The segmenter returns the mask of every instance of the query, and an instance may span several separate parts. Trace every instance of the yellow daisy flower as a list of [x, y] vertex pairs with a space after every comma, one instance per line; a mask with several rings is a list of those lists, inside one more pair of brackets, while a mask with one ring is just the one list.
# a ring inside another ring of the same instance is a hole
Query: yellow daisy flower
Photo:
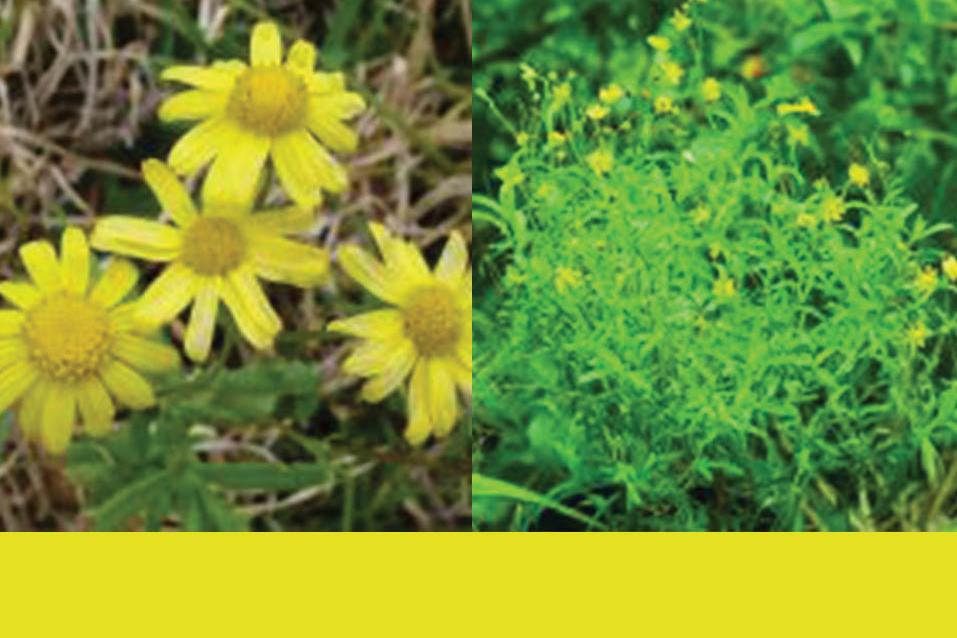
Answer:
[[456, 387], [470, 397], [472, 390], [472, 273], [465, 241], [459, 233], [453, 232], [434, 270], [430, 271], [420, 252], [411, 244], [390, 235], [381, 225], [372, 223], [369, 228], [384, 259], [384, 264], [357, 246], [344, 246], [338, 258], [348, 274], [376, 296], [396, 307], [329, 323], [329, 329], [358, 337], [364, 340], [342, 365], [347, 373], [369, 378], [360, 394], [367, 402], [378, 402], [393, 392], [411, 375], [408, 397], [409, 421], [405, 436], [413, 446], [424, 442], [431, 432], [441, 437], [451, 432], [458, 415]]
[[670, 21], [674, 26], [677, 31], [683, 31], [689, 28], [692, 23], [691, 19], [688, 17], [685, 11], [679, 8], [675, 10], [674, 14], [670, 19]]
[[611, 151], [601, 149], [593, 152], [585, 158], [587, 165], [597, 174], [602, 174], [610, 172], [614, 164], [614, 157]]
[[680, 84], [685, 73], [685, 71], [681, 65], [671, 60], [666, 60], [660, 64], [661, 69], [668, 81], [675, 85]]
[[714, 102], [721, 98], [722, 91], [720, 82], [714, 78], [706, 77], [701, 84], [701, 92], [706, 102]]
[[32, 282], [6, 281], [0, 284], [0, 294], [17, 308], [0, 310], [0, 411], [18, 402], [18, 423], [25, 437], [42, 443], [50, 453], [63, 454], [80, 416], [88, 433], [99, 436], [111, 431], [116, 402], [141, 410], [156, 403], [152, 388], [139, 372], [159, 372], [177, 368], [180, 359], [174, 349], [145, 338], [143, 330], [132, 319], [132, 303], [120, 303], [136, 284], [137, 270], [127, 261], [114, 258], [91, 288], [90, 281], [90, 252], [84, 233], [76, 228], [69, 228], [63, 233], [59, 260], [52, 243], [36, 240], [21, 247], [19, 253]]
[[941, 268], [946, 277], [953, 282], [957, 281], [957, 259], [951, 255], [947, 255], [942, 261]]
[[190, 359], [204, 361], [209, 353], [220, 299], [226, 304], [244, 337], [257, 349], [269, 348], [282, 323], [264, 294], [256, 277], [310, 288], [327, 280], [329, 271], [328, 251], [283, 237], [307, 231], [313, 223], [313, 215], [309, 210], [295, 206], [253, 214], [246, 204], [207, 203], [201, 215], [196, 209], [188, 193], [171, 170], [159, 160], [148, 160], [142, 165], [144, 178], [175, 225], [126, 216], [105, 216], [97, 223], [91, 241], [95, 248], [151, 261], [171, 263], [144, 293], [137, 307], [137, 319], [151, 325], [167, 323], [192, 301], [193, 305], [185, 336], [185, 350]]
[[604, 106], [600, 104], [593, 104], [587, 108], [586, 113], [587, 117], [593, 120], [597, 121], [602, 119], [609, 114], [609, 109]]
[[910, 345], [916, 348], [922, 348], [926, 344], [926, 340], [930, 333], [923, 321], [918, 321], [918, 322], [908, 327], [906, 333], [906, 339]]
[[654, 99], [653, 106], [654, 112], [659, 114], [672, 113], [676, 111], [673, 99], [667, 96], [659, 96]]
[[357, 134], [343, 123], [361, 112], [366, 107], [360, 94], [346, 91], [343, 74], [314, 72], [316, 52], [313, 44], [300, 40], [292, 45], [283, 65], [280, 32], [275, 24], [263, 21], [254, 27], [251, 38], [250, 66], [238, 60], [219, 62], [207, 67], [175, 66], [165, 69], [161, 78], [182, 82], [196, 88], [175, 95], [165, 101], [159, 111], [161, 120], [203, 120], [174, 145], [168, 159], [169, 165], [180, 175], [193, 174], [212, 160], [212, 165], [203, 187], [203, 200], [225, 199], [234, 201], [254, 198], [261, 170], [268, 156], [282, 185], [293, 200], [303, 206], [314, 206], [322, 200], [322, 191], [341, 192], [348, 188], [347, 172], [331, 156], [325, 147], [337, 151], [353, 151], [357, 145]]
[[870, 175], [868, 169], [863, 165], [856, 163], [852, 163], [849, 168], [848, 175], [852, 184], [860, 188], [863, 188], [869, 185], [870, 179]]
[[824, 218], [833, 223], [837, 223], [842, 221], [845, 213], [846, 208], [844, 200], [840, 197], [836, 196], [831, 196], [824, 200], [823, 208]]
[[612, 83], [606, 87], [600, 89], [599, 94], [599, 100], [606, 104], [615, 104], [625, 97], [625, 93], [621, 87], [616, 83]]
[[671, 47], [671, 42], [667, 37], [655, 35], [650, 35], [646, 40], [651, 47], [656, 50], [663, 53], [669, 51]]
[[923, 270], [919, 271], [914, 281], [914, 285], [920, 293], [925, 295], [933, 292], [938, 287], [938, 276], [936, 270], [931, 266], [926, 266]]

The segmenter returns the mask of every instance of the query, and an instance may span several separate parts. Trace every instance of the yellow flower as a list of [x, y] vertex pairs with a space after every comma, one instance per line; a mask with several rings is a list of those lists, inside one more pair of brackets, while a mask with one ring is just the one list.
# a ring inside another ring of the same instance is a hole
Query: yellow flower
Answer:
[[655, 98], [653, 105], [653, 109], [655, 113], [671, 113], [675, 112], [675, 108], [673, 100], [671, 97], [663, 96], [659, 96]]
[[761, 77], [765, 75], [766, 71], [762, 57], [758, 54], [752, 54], [747, 57], [742, 64], [741, 71], [741, 75], [748, 79], [753, 79]]
[[910, 326], [907, 330], [906, 336], [908, 343], [914, 347], [919, 348], [925, 346], [926, 340], [930, 333], [922, 321], [918, 321], [917, 323]]
[[552, 96], [554, 101], [553, 105], [556, 109], [569, 101], [571, 97], [571, 86], [567, 81], [554, 88]]
[[778, 105], [777, 108], [778, 115], [784, 116], [785, 115], [800, 113], [805, 113], [816, 116], [820, 114], [819, 110], [817, 108], [809, 98], [805, 97], [801, 101], [792, 104], [784, 103]]
[[723, 276], [713, 283], [713, 294], [720, 298], [728, 299], [733, 297], [737, 294], [734, 279]]
[[589, 106], [586, 112], [587, 117], [593, 120], [597, 121], [603, 119], [609, 112], [608, 108], [599, 104], [594, 104]]
[[946, 277], [953, 282], [957, 282], [957, 260], [952, 255], [948, 255], [941, 263], [941, 268]]
[[175, 225], [125, 216], [105, 216], [97, 222], [91, 241], [94, 248], [152, 261], [170, 262], [162, 274], [152, 282], [137, 305], [137, 319], [148, 325], [158, 325], [169, 321], [193, 301], [192, 308], [184, 339], [186, 353], [192, 360], [203, 361], [209, 354], [220, 299], [227, 305], [242, 335], [257, 349], [269, 348], [282, 326], [264, 293], [256, 277], [303, 287], [314, 286], [328, 280], [329, 256], [327, 251], [282, 237], [307, 231], [313, 225], [313, 214], [307, 209], [294, 206], [267, 212], [251, 213], [251, 204], [207, 204], [200, 215], [181, 183], [166, 165], [156, 160], [146, 160], [142, 169], [145, 180]]
[[614, 158], [612, 153], [607, 150], [597, 150], [586, 157], [586, 162], [595, 173], [600, 174], [609, 172], [613, 166]]
[[552, 148], [562, 146], [567, 140], [567, 135], [557, 131], [549, 131], [547, 137], [548, 145]]
[[322, 200], [322, 191], [343, 192], [348, 188], [348, 177], [343, 167], [334, 160], [324, 146], [336, 151], [353, 151], [357, 145], [357, 134], [342, 122], [359, 114], [366, 107], [360, 94], [346, 91], [343, 74], [314, 72], [316, 53], [314, 45], [301, 40], [293, 44], [283, 65], [280, 34], [275, 24], [265, 21], [256, 25], [251, 36], [251, 66], [237, 60], [215, 63], [209, 67], [175, 66], [166, 69], [161, 77], [197, 87], [168, 98], [158, 111], [162, 120], [203, 120], [173, 146], [168, 159], [169, 164], [179, 175], [189, 175], [213, 161], [202, 190], [205, 203], [215, 200], [242, 201], [253, 200], [265, 160], [270, 157], [279, 180], [294, 201], [305, 206], [314, 206]]
[[914, 281], [914, 285], [921, 294], [929, 294], [937, 288], [938, 282], [938, 276], [936, 271], [932, 266], [928, 266], [921, 270], [918, 274]]
[[90, 286], [90, 252], [83, 231], [70, 227], [63, 233], [59, 260], [53, 246], [47, 241], [33, 241], [20, 248], [20, 255], [32, 282], [6, 281], [0, 284], [0, 293], [18, 309], [0, 309], [0, 411], [17, 402], [19, 427], [27, 438], [41, 442], [54, 455], [64, 452], [80, 416], [87, 432], [98, 437], [111, 431], [115, 409], [114, 401], [139, 410], [155, 404], [154, 392], [140, 373], [173, 370], [180, 364], [176, 350], [145, 338], [144, 332], [132, 319], [132, 303], [120, 303], [134, 287], [138, 276], [135, 268], [126, 260], [112, 259], [96, 282]]
[[626, 95], [622, 89], [618, 84], [613, 83], [603, 88], [599, 92], [599, 100], [607, 104], [614, 104], [621, 100]]
[[865, 187], [869, 184], [870, 176], [866, 167], [857, 163], [852, 163], [849, 168], [849, 178], [852, 184], [861, 188]]
[[809, 130], [807, 126], [803, 125], [793, 125], [789, 123], [786, 125], [788, 133], [788, 144], [795, 146], [802, 145], [806, 146], [809, 145]]
[[823, 204], [823, 215], [826, 220], [830, 222], [835, 223], [842, 221], [845, 213], [845, 202], [841, 197], [831, 196], [826, 199]]
[[523, 147], [527, 145], [529, 141], [529, 136], [526, 132], [521, 132], [516, 135], [516, 142], [519, 147]]
[[708, 77], [703, 80], [701, 87], [701, 92], [706, 102], [714, 102], [720, 99], [722, 92], [720, 83], [715, 78]]
[[709, 208], [703, 205], [696, 207], [694, 214], [694, 223], [701, 225], [706, 223], [710, 220], [711, 214]]
[[667, 59], [666, 61], [662, 62], [660, 66], [666, 78], [673, 84], [679, 85], [686, 71], [680, 66], [682, 65]]
[[681, 9], [676, 9], [673, 16], [669, 19], [677, 31], [685, 31], [691, 26], [692, 22], [685, 12]]
[[650, 35], [647, 39], [648, 44], [654, 49], [660, 52], [666, 52], [670, 50], [671, 46], [671, 42], [667, 37], [655, 35]]
[[802, 212], [797, 215], [796, 222], [799, 227], [806, 228], [812, 228], [816, 227], [818, 223], [818, 219], [814, 215]]
[[581, 272], [575, 269], [560, 266], [555, 270], [554, 283], [556, 290], [561, 294], [565, 294], [568, 290], [577, 288], [583, 284], [583, 276]]
[[378, 402], [393, 392], [411, 375], [408, 397], [408, 427], [404, 436], [414, 445], [424, 442], [431, 432], [443, 437], [450, 432], [458, 416], [456, 387], [470, 397], [472, 390], [472, 277], [466, 244], [459, 233], [453, 232], [434, 270], [430, 271], [420, 252], [411, 244], [391, 236], [380, 224], [370, 224], [371, 232], [384, 259], [384, 264], [356, 246], [344, 246], [339, 253], [340, 262], [348, 274], [379, 298], [396, 306], [329, 323], [329, 329], [364, 339], [342, 365], [346, 373], [369, 378], [360, 395], [367, 402]]

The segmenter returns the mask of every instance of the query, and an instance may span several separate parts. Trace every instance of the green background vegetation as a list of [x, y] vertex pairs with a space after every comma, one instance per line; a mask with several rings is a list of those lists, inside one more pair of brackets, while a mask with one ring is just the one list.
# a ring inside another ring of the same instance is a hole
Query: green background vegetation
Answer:
[[[154, 115], [159, 102], [175, 88], [158, 82], [159, 72], [171, 64], [204, 64], [222, 58], [248, 59], [248, 35], [257, 20], [274, 18], [288, 43], [300, 36], [318, 45], [321, 70], [344, 70], [350, 89], [362, 92], [371, 108], [354, 123], [360, 132], [360, 150], [344, 159], [353, 181], [350, 192], [327, 201], [317, 213], [318, 231], [310, 240], [334, 248], [341, 242], [366, 241], [365, 220], [385, 220], [415, 240], [432, 259], [455, 227], [470, 237], [471, 101], [468, 45], [471, 35], [469, 2], [217, 0], [199, 2], [102, 0], [98, 2], [11, 2], [0, 26], [0, 265], [3, 278], [22, 274], [15, 247], [32, 238], [58, 239], [67, 222], [89, 228], [97, 215], [107, 213], [157, 215], [159, 206], [138, 175], [142, 159], [163, 158], [188, 125], [163, 125]], [[468, 530], [470, 517], [468, 428], [460, 425], [449, 439], [412, 450], [403, 440], [405, 401], [399, 394], [374, 407], [357, 401], [357, 383], [340, 372], [344, 341], [323, 331], [328, 319], [373, 309], [378, 303], [340, 272], [333, 285], [312, 292], [271, 285], [266, 290], [285, 324], [272, 357], [250, 352], [224, 312], [210, 363], [158, 381], [159, 409], [122, 417], [118, 432], [103, 439], [79, 438], [61, 460], [21, 441], [11, 413], [0, 414], [0, 530], [164, 529], [203, 530]], [[284, 193], [273, 184], [262, 196], [264, 206], [284, 202]], [[155, 267], [141, 264], [143, 285], [155, 275]]]
[[[477, 7], [473, 78], [480, 127], [475, 196], [477, 275], [475, 322], [474, 525], [480, 529], [789, 530], [951, 529], [957, 516], [957, 389], [955, 385], [954, 286], [939, 271], [941, 260], [956, 249], [952, 227], [957, 183], [957, 4], [951, 0], [708, 1], [683, 3], [693, 25], [680, 33], [669, 20], [679, 2], [526, 2], [495, 0]], [[645, 41], [654, 32], [671, 38], [669, 57], [687, 72], [677, 86], [660, 77], [660, 59]], [[627, 93], [599, 122], [584, 114], [610, 81]], [[780, 115], [775, 107], [807, 97], [821, 115]], [[868, 167], [871, 185], [862, 189], [847, 183], [851, 162]], [[705, 76], [721, 81], [723, 96], [709, 105], [699, 90]], [[651, 104], [656, 96], [672, 96], [678, 112], [656, 115]], [[762, 59], [762, 77], [743, 78], [741, 67], [754, 54]], [[589, 162], [597, 151], [611, 154], [610, 171], [595, 171]], [[825, 212], [836, 197], [844, 200], [844, 215], [829, 220]], [[922, 268], [937, 273], [926, 289], [917, 284]], [[913, 335], [921, 324], [929, 333], [924, 341]], [[556, 96], [568, 82], [571, 101]]]

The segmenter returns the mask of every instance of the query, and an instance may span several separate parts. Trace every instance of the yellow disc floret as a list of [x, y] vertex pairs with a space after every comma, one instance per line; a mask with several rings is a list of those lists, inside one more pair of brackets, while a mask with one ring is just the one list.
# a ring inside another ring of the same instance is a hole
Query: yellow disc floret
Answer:
[[454, 291], [442, 285], [429, 285], [412, 290], [402, 312], [406, 335], [411, 339], [418, 352], [425, 356], [446, 356], [453, 353], [463, 327], [462, 311], [456, 303]]
[[79, 381], [91, 376], [97, 371], [110, 344], [110, 322], [106, 310], [95, 305], [78, 296], [62, 293], [47, 298], [26, 314], [23, 329], [31, 360], [49, 377], [58, 381]]
[[252, 67], [238, 77], [229, 99], [227, 110], [228, 114], [249, 128], [263, 135], [275, 136], [302, 126], [307, 110], [307, 99], [308, 93], [304, 82], [299, 76], [281, 67]]
[[236, 222], [224, 217], [205, 216], [199, 218], [184, 231], [180, 257], [183, 263], [197, 274], [207, 276], [218, 276], [226, 274], [234, 269], [242, 263], [246, 253], [246, 243], [242, 232]]

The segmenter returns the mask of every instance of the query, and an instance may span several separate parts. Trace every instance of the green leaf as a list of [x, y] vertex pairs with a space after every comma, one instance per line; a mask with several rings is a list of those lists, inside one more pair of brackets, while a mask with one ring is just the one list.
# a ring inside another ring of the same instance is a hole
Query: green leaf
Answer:
[[540, 494], [501, 480], [472, 473], [472, 492], [473, 498], [504, 498], [537, 505], [548, 509], [552, 509], [568, 517], [596, 528], [603, 530], [607, 528], [603, 524], [584, 514]]
[[149, 474], [118, 491], [103, 503], [94, 509], [90, 513], [94, 520], [95, 528], [99, 531], [115, 531], [121, 529], [126, 520], [132, 516], [145, 512], [150, 502], [158, 492], [169, 489], [169, 473], [165, 470], [161, 470]]
[[198, 464], [194, 469], [204, 482], [215, 484], [226, 489], [245, 490], [257, 489], [290, 491], [313, 485], [321, 484], [329, 480], [332, 471], [327, 464], [297, 463], [287, 465], [279, 464], [248, 462], [232, 463]]

